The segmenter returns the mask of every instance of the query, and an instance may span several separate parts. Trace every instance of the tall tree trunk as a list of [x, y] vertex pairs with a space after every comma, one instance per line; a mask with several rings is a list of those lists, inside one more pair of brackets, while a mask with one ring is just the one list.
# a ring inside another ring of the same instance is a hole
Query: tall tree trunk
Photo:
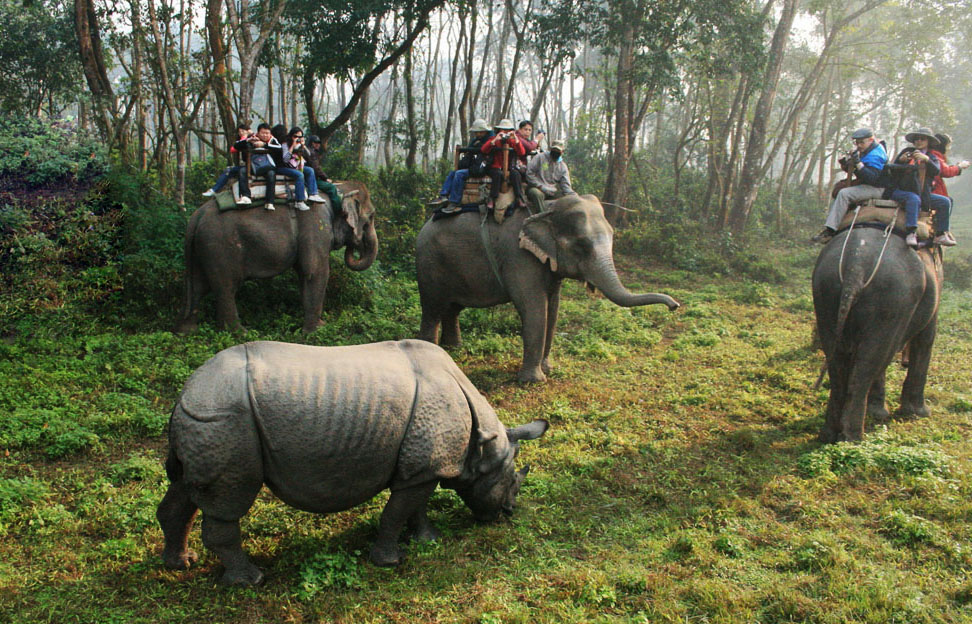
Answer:
[[466, 33], [465, 16], [460, 8], [459, 16], [460, 30], [458, 39], [455, 45], [455, 51], [450, 72], [449, 101], [446, 114], [444, 136], [441, 158], [446, 160], [452, 152], [452, 143], [453, 125], [456, 112], [456, 79], [460, 56], [463, 48], [462, 45]]
[[757, 195], [766, 144], [766, 132], [781, 73], [785, 49], [796, 13], [797, 0], [783, 0], [783, 6], [780, 18], [773, 36], [763, 77], [761, 93], [753, 113], [753, 119], [748, 138], [743, 167], [729, 219], [729, 226], [735, 234], [743, 234], [751, 210]]
[[532, 0], [527, 0], [527, 4], [524, 10], [521, 29], [517, 30], [514, 19], [515, 13], [512, 0], [506, 0], [508, 13], [512, 28], [516, 41], [515, 50], [504, 100], [500, 116], [505, 118], [511, 116], [512, 103], [516, 82], [515, 78], [518, 74], [520, 61], [526, 41], [525, 34], [530, 22], [532, 7]]
[[493, 93], [493, 106], [491, 114], [491, 123], [495, 123], [500, 119], [503, 103], [503, 98], [506, 72], [504, 66], [504, 55], [508, 42], [512, 18], [509, 13], [509, 5], [507, 5], [506, 14], [503, 19], [503, 25], [496, 52], [495, 75], [495, 81]]
[[[634, 53], [634, 20], [629, 20], [624, 23], [618, 47], [618, 54], [616, 78], [616, 87], [614, 102], [614, 128], [612, 145], [610, 154], [608, 175], [602, 200], [607, 204], [623, 205], [627, 198], [627, 177], [631, 143], [629, 134], [632, 122], [634, 102], [632, 76]], [[611, 221], [618, 225], [624, 213], [612, 206], [609, 212]]]
[[364, 90], [360, 100], [359, 107], [354, 129], [354, 138], [355, 160], [360, 165], [364, 164], [368, 133], [369, 101], [370, 87]]
[[[411, 46], [405, 54], [403, 77], [405, 84], [405, 93], [407, 140], [406, 157], [405, 164], [407, 169], [411, 170], [415, 169], [418, 144], [413, 77], [413, 57]], [[408, 23], [407, 28], [411, 29], [412, 25]]]
[[474, 3], [471, 9], [471, 19], [468, 33], [467, 42], [466, 59], [464, 71], [465, 82], [461, 98], [458, 105], [459, 121], [460, 142], [464, 142], [471, 122], [471, 108], [467, 108], [471, 93], [472, 87], [474, 53], [475, 49], [475, 34], [477, 29], [478, 13], [478, 5]]
[[88, 85], [95, 114], [95, 120], [104, 139], [112, 143], [115, 135], [114, 121], [117, 116], [114, 93], [107, 75], [98, 23], [93, 0], [74, 0], [74, 19], [79, 48], [79, 53], [83, 71]]

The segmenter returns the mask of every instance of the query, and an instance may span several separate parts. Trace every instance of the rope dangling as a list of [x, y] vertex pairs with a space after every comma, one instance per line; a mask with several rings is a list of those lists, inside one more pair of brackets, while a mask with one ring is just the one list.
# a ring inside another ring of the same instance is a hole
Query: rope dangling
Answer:
[[840, 283], [843, 284], [843, 279], [842, 266], [846, 248], [849, 240], [854, 230], [854, 226], [859, 215], [860, 209], [859, 205], [854, 208], [854, 216], [847, 232], [847, 235], [842, 246], [838, 267], [838, 274]]

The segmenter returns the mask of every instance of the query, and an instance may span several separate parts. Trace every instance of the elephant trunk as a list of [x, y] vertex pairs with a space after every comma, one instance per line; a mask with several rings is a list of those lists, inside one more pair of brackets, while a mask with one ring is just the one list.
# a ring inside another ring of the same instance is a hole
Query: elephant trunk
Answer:
[[[358, 271], [362, 271], [369, 268], [373, 263], [376, 258], [378, 250], [378, 240], [373, 221], [368, 224], [360, 245], [348, 244], [345, 250], [345, 260], [346, 264], [351, 270]], [[357, 259], [353, 256], [356, 249], [360, 256]]]
[[677, 301], [667, 295], [659, 293], [634, 294], [627, 290], [620, 281], [610, 252], [607, 253], [597, 253], [587, 264], [583, 271], [584, 279], [600, 290], [612, 302], [623, 307], [630, 307], [663, 303], [672, 311], [681, 306]]

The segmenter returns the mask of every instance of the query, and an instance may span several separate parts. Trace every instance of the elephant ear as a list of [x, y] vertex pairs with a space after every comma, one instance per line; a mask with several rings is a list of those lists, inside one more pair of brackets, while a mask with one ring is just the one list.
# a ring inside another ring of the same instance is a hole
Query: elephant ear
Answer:
[[557, 255], [557, 243], [552, 220], [553, 212], [543, 212], [526, 219], [519, 235], [519, 247], [533, 253], [543, 264], [549, 260], [552, 271], [556, 272], [558, 268]]
[[357, 198], [349, 198], [343, 202], [343, 207], [346, 221], [352, 229], [355, 242], [360, 242], [363, 238], [365, 226], [365, 221], [361, 214], [361, 205]]

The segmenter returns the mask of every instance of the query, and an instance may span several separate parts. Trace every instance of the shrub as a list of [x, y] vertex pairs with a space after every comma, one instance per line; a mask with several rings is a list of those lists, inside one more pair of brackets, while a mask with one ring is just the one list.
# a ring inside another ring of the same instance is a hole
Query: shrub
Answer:
[[17, 188], [29, 185], [35, 193], [41, 187], [49, 187], [69, 181], [78, 182], [87, 182], [103, 174], [107, 169], [107, 155], [103, 141], [95, 136], [82, 133], [72, 122], [48, 122], [32, 117], [0, 117], [0, 142], [4, 147], [0, 152], [0, 188]]
[[352, 589], [359, 587], [361, 583], [362, 571], [358, 562], [361, 552], [356, 550], [352, 553], [338, 552], [318, 552], [302, 564], [300, 572], [300, 587], [296, 595], [302, 600], [309, 600], [325, 589], [331, 588]]

